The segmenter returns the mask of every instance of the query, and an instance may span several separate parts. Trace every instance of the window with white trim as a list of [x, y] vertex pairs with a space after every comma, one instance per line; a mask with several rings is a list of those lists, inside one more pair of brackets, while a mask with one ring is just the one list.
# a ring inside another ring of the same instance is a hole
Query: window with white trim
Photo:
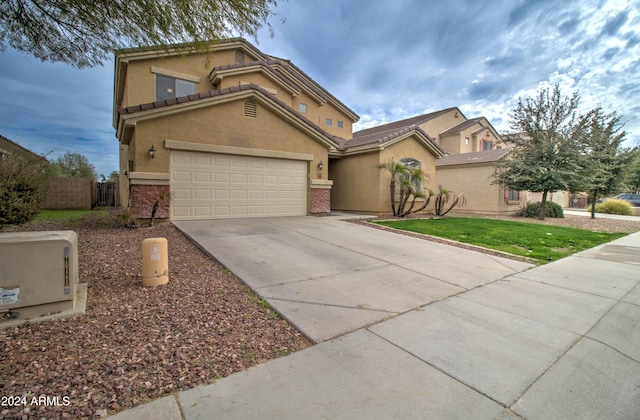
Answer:
[[307, 104], [303, 103], [299, 103], [299, 107], [298, 105], [299, 111], [301, 113], [306, 113], [307, 111]]
[[160, 101], [193, 94], [196, 92], [196, 83], [191, 81], [184, 80], [173, 77], [157, 74], [155, 75], [156, 81], [156, 100]]

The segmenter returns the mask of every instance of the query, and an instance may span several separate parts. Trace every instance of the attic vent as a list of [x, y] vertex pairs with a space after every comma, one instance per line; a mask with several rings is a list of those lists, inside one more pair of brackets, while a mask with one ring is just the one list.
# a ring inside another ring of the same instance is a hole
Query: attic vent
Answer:
[[257, 105], [254, 99], [249, 99], [244, 102], [244, 116], [246, 117], [253, 118], [257, 118]]
[[244, 52], [240, 50], [236, 50], [235, 53], [235, 63], [240, 64], [244, 63], [245, 59], [245, 57]]

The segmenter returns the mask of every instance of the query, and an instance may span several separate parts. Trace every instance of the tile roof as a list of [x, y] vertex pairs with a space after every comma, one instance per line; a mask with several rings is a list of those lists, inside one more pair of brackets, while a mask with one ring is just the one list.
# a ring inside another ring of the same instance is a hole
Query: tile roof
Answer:
[[242, 63], [237, 63], [218, 66], [214, 67], [209, 74], [210, 81], [213, 81], [217, 73], [225, 71], [245, 68], [259, 66], [263, 68], [268, 72], [273, 74], [294, 91], [299, 93], [299, 89], [293, 81], [276, 68], [272, 68], [273, 61], [250, 61]]
[[391, 132], [408, 127], [421, 124], [425, 122], [445, 114], [458, 108], [453, 107], [437, 111], [430, 113], [412, 117], [402, 120], [389, 123], [359, 131], [353, 134], [354, 138], [364, 136], [369, 136], [375, 133], [382, 132]]
[[46, 161], [48, 161], [45, 157], [34, 152], [28, 149], [17, 143], [2, 135], [0, 135], [0, 140], [1, 140], [8, 143], [13, 146], [36, 157], [40, 158]]
[[446, 153], [435, 141], [431, 136], [422, 129], [419, 125], [425, 122], [445, 114], [457, 108], [448, 108], [442, 110], [409, 118], [402, 120], [358, 131], [353, 134], [353, 138], [345, 142], [344, 147], [345, 149], [372, 144], [383, 144], [407, 133], [414, 131], [418, 132], [428, 139], [434, 148], [441, 151], [443, 155]]
[[448, 155], [436, 160], [436, 167], [443, 166], [477, 163], [495, 162], [507, 155], [511, 150], [504, 148], [502, 149], [498, 149], [467, 153]]
[[[485, 118], [483, 117], [476, 117], [478, 118], [473, 118], [463, 122], [439, 134], [442, 136], [446, 136], [450, 134], [454, 134], [459, 133], [472, 126], [478, 123]], [[487, 127], [483, 127], [481, 130], [485, 128]]]

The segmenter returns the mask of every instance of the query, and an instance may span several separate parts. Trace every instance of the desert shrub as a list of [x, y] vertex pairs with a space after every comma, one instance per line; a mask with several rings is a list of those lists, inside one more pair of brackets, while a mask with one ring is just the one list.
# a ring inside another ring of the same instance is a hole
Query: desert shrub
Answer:
[[45, 201], [48, 185], [46, 173], [47, 160], [36, 157], [25, 157], [13, 155], [0, 159], [0, 225], [17, 224], [26, 222], [34, 218], [40, 210]]
[[634, 213], [632, 207], [630, 203], [626, 201], [618, 199], [610, 199], [600, 203], [596, 204], [595, 211], [599, 213], [603, 213], [621, 215], [633, 215]]
[[[544, 216], [552, 218], [564, 218], [564, 213], [562, 207], [556, 203], [548, 201], [546, 201]], [[530, 203], [523, 207], [519, 214], [519, 215], [523, 217], [534, 218], [539, 217], [541, 202], [533, 202], [535, 203]]]

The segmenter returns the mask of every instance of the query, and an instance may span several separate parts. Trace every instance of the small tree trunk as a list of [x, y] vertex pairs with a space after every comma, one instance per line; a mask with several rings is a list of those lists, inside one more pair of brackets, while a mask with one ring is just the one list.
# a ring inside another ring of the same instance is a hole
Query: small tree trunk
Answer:
[[152, 208], [151, 218], [150, 222], [150, 226], [153, 226], [156, 213], [158, 209], [160, 200], [159, 198], [158, 200], [156, 200]]
[[543, 193], [542, 198], [541, 206], [540, 207], [540, 211], [538, 219], [540, 220], [544, 220], [545, 216], [546, 204], [548, 192], [546, 189]]
[[395, 204], [395, 194], [396, 184], [395, 179], [392, 174], [392, 177], [390, 183], [390, 194], [392, 210], [393, 216], [397, 216], [397, 214]]
[[595, 219], [595, 209], [597, 194], [595, 193], [594, 192], [592, 196], [591, 211], [591, 219]]

